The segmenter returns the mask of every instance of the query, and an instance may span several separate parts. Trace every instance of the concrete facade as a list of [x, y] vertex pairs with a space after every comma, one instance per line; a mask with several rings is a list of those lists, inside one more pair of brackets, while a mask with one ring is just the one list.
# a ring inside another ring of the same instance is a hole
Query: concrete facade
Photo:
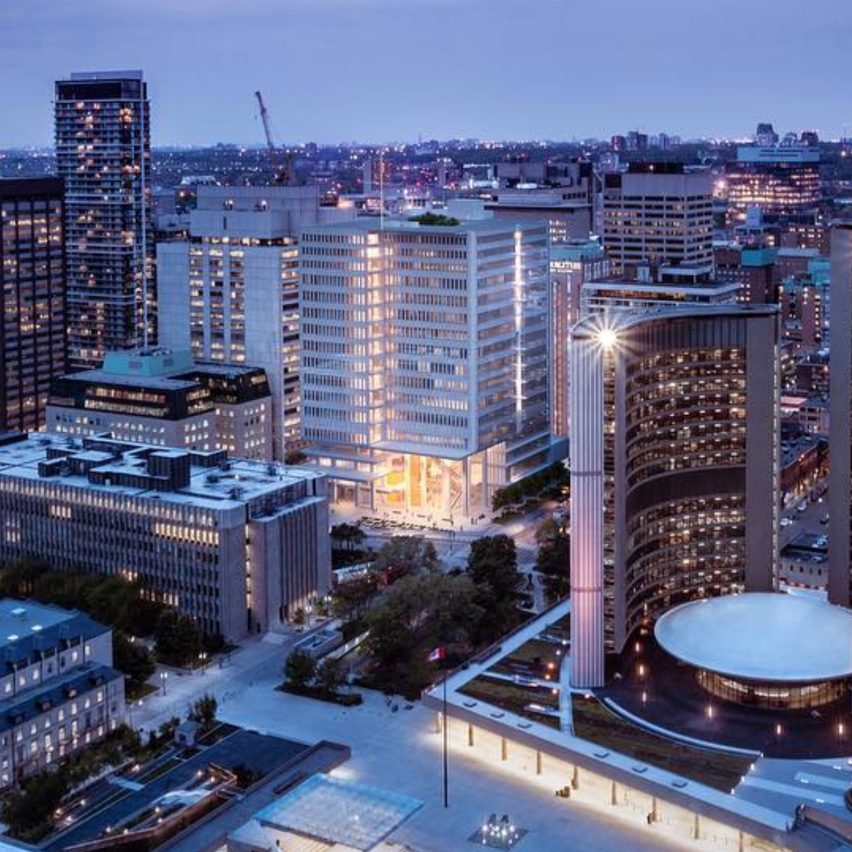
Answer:
[[173, 450], [113, 440], [108, 434], [75, 441], [64, 436], [36, 433], [0, 445], [0, 559], [43, 558], [57, 568], [114, 574], [141, 581], [148, 595], [195, 618], [203, 631], [233, 641], [275, 628], [330, 589], [330, 557], [325, 476], [301, 469], [230, 458], [222, 450], [207, 453]]
[[572, 331], [572, 398], [578, 407], [572, 431], [571, 469], [580, 482], [572, 489], [571, 590], [580, 590], [572, 619], [573, 685], [583, 687], [603, 686], [603, 650], [619, 653], [636, 629], [679, 602], [743, 590], [766, 591], [774, 589], [777, 522], [778, 450], [777, 308], [723, 306], [659, 311], [656, 315], [626, 311], [584, 319]]

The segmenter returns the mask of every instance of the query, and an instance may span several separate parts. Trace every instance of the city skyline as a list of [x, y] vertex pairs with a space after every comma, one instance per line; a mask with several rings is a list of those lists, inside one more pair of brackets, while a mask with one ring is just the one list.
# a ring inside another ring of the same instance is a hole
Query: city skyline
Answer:
[[817, 129], [823, 137], [838, 137], [852, 121], [839, 88], [829, 84], [843, 73], [842, 47], [852, 28], [839, 0], [818, 0], [803, 17], [800, 2], [753, 0], [747, 6], [728, 0], [703, 8], [667, 0], [648, 0], [641, 4], [607, 0], [587, 9], [541, 0], [535, 6], [540, 24], [518, 38], [516, 23], [521, 8], [515, 0], [417, 0], [406, 4], [405, 15], [394, 14], [393, 0], [289, 2], [284, 9], [270, 0], [255, 0], [237, 7], [220, 2], [200, 3], [126, 2], [118, 9], [102, 0], [87, 0], [84, 15], [51, 1], [35, 5], [14, 0], [6, 5], [0, 43], [0, 72], [17, 83], [0, 94], [5, 121], [0, 147], [50, 145], [52, 82], [78, 70], [142, 68], [151, 88], [153, 137], [158, 145], [231, 143], [262, 144], [263, 131], [253, 97], [255, 88], [264, 91], [279, 144], [356, 139], [371, 142], [423, 138], [581, 139], [638, 129], [651, 133], [663, 130], [688, 138], [749, 135], [758, 120], [773, 121], [778, 130]]

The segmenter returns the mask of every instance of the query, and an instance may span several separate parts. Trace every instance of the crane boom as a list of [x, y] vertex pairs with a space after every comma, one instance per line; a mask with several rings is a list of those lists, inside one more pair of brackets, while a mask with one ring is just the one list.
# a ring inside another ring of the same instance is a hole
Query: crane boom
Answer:
[[271, 153], [275, 153], [275, 147], [272, 136], [267, 109], [264, 102], [260, 91], [255, 91], [255, 96], [257, 100], [260, 112], [260, 115], [263, 126], [268, 147]]
[[[260, 91], [256, 90], [254, 94], [258, 103], [261, 119], [263, 126], [268, 149], [274, 161], [277, 150], [272, 135], [269, 117], [268, 110], [264, 102]], [[286, 165], [277, 170], [273, 181], [277, 184], [289, 184], [292, 176], [292, 152], [286, 151]]]

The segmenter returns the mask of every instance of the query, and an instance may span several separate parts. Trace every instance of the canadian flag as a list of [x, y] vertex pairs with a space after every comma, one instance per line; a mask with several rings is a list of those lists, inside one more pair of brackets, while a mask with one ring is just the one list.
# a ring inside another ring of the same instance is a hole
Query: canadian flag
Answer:
[[445, 646], [437, 646], [428, 656], [426, 661], [430, 663], [439, 661], [445, 659], [446, 655], [446, 650]]

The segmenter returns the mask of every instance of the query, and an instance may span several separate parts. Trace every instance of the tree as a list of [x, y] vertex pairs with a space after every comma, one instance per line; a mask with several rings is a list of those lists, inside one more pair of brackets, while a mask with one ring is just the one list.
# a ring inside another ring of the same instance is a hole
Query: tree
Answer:
[[316, 677], [318, 684], [327, 695], [334, 695], [345, 681], [345, 672], [342, 662], [338, 659], [330, 657], [326, 657], [320, 664], [317, 669]]
[[303, 626], [306, 621], [306, 613], [304, 608], [300, 607], [295, 610], [293, 617], [293, 623], [297, 626]]
[[368, 613], [367, 621], [370, 631], [366, 646], [378, 664], [392, 668], [410, 664], [415, 650], [427, 651], [438, 645], [467, 646], [483, 613], [476, 604], [476, 590], [468, 577], [433, 572], [403, 578], [388, 590], [378, 606]]
[[333, 541], [338, 542], [344, 546], [346, 550], [354, 550], [359, 548], [363, 543], [366, 538], [366, 535], [359, 525], [350, 523], [342, 523], [331, 527], [330, 535]]
[[468, 572], [475, 585], [486, 583], [490, 585], [498, 597], [514, 595], [521, 579], [517, 569], [517, 553], [514, 539], [502, 534], [497, 536], [483, 537], [472, 542], [468, 560]]
[[468, 561], [468, 573], [476, 588], [476, 603], [484, 614], [476, 626], [476, 639], [481, 642], [493, 641], [516, 625], [519, 617], [516, 606], [517, 590], [522, 578], [517, 570], [517, 553], [514, 540], [505, 535], [479, 538], [472, 543]]
[[358, 620], [363, 614], [367, 606], [376, 593], [377, 589], [376, 577], [372, 574], [341, 581], [336, 587], [333, 596], [333, 602], [334, 614], [346, 621]]
[[440, 565], [434, 545], [420, 536], [394, 536], [386, 541], [379, 550], [376, 559], [376, 568], [381, 572], [392, 572], [397, 577], [403, 577], [423, 571], [432, 571], [437, 569]]
[[537, 557], [537, 570], [544, 576], [547, 594], [550, 599], [561, 599], [570, 594], [570, 536], [560, 528], [552, 538], [543, 540], [540, 545]]
[[179, 666], [186, 665], [195, 661], [203, 646], [203, 639], [202, 634], [195, 621], [190, 617], [175, 610], [166, 610], [160, 616], [157, 622], [155, 635], [157, 655], [162, 661]]
[[144, 683], [155, 671], [155, 660], [147, 648], [143, 645], [132, 642], [128, 636], [121, 630], [116, 629], [113, 633], [113, 659], [115, 667], [126, 675], [130, 681], [139, 684]]
[[291, 652], [286, 661], [284, 669], [285, 677], [288, 684], [293, 687], [298, 689], [302, 689], [310, 683], [314, 678], [316, 674], [316, 665], [312, 656], [306, 652], [301, 650], [295, 650]]
[[199, 723], [204, 730], [209, 730], [215, 721], [218, 704], [216, 698], [209, 694], [205, 694], [193, 703], [187, 718]]

